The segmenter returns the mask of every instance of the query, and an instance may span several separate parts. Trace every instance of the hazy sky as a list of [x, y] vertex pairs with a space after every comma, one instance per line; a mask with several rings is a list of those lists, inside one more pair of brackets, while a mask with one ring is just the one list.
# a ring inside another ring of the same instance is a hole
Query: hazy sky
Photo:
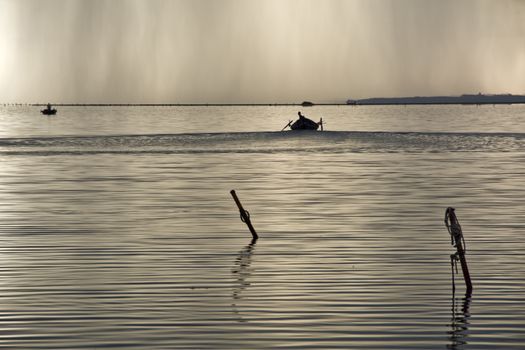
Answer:
[[520, 0], [44, 0], [0, 0], [0, 102], [154, 103], [233, 102], [299, 102], [305, 100], [320, 102], [340, 102], [350, 98], [366, 97], [474, 93], [525, 93], [525, 1]]

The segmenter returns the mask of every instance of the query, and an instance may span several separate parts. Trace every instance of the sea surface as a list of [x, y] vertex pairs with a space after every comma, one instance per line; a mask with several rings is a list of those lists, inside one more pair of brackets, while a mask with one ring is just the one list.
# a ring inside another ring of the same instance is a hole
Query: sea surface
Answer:
[[[216, 107], [59, 107], [57, 116], [41, 116], [37, 106], [0, 106], [0, 349], [511, 349], [525, 349], [525, 106], [319, 106], [308, 108], [293, 106]], [[454, 206], [463, 230], [474, 291], [467, 296], [460, 268], [453, 291], [450, 255], [455, 252], [443, 221], [445, 208]], [[300, 110], [309, 118], [325, 120], [324, 132], [279, 132]], [[234, 188], [260, 237], [254, 242], [230, 194]]]

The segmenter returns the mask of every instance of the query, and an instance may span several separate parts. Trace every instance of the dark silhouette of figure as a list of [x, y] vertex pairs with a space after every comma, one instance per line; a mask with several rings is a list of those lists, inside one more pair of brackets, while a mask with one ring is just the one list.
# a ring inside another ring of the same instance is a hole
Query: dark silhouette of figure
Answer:
[[300, 111], [298, 112], [299, 118], [301, 121], [305, 119], [305, 116], [302, 115]]
[[47, 105], [47, 109], [49, 112], [52, 108], [51, 104], [49, 102]]

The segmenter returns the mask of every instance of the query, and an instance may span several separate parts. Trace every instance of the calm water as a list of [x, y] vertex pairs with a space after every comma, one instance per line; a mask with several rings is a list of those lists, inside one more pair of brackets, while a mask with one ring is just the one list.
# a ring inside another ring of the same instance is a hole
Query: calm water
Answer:
[[[525, 349], [525, 106], [402, 106], [398, 107], [318, 107], [302, 109], [308, 117], [325, 119], [327, 133], [277, 133], [297, 113], [297, 107], [80, 107], [60, 108], [57, 117], [43, 117], [35, 107], [1, 107], [0, 117], [0, 347], [8, 349], [268, 349], [273, 348], [364, 349]], [[449, 255], [454, 251], [442, 219], [446, 206], [454, 206], [464, 232], [475, 293], [467, 299], [461, 275], [456, 277], [456, 294], [452, 293]], [[261, 238], [254, 244], [228, 191], [235, 188]]]

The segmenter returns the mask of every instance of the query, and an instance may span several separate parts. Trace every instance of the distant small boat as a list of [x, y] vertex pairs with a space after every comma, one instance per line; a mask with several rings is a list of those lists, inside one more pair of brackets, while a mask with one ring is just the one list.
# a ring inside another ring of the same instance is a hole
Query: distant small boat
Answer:
[[309, 107], [314, 106], [314, 103], [309, 101], [303, 101], [301, 105], [304, 107]]
[[45, 110], [41, 110], [41, 113], [45, 115], [54, 115], [58, 112], [57, 111], [56, 109], [43, 109]]
[[41, 113], [45, 115], [54, 115], [58, 112], [57, 111], [54, 107], [53, 109], [50, 104], [48, 104], [46, 109], [41, 110]]

